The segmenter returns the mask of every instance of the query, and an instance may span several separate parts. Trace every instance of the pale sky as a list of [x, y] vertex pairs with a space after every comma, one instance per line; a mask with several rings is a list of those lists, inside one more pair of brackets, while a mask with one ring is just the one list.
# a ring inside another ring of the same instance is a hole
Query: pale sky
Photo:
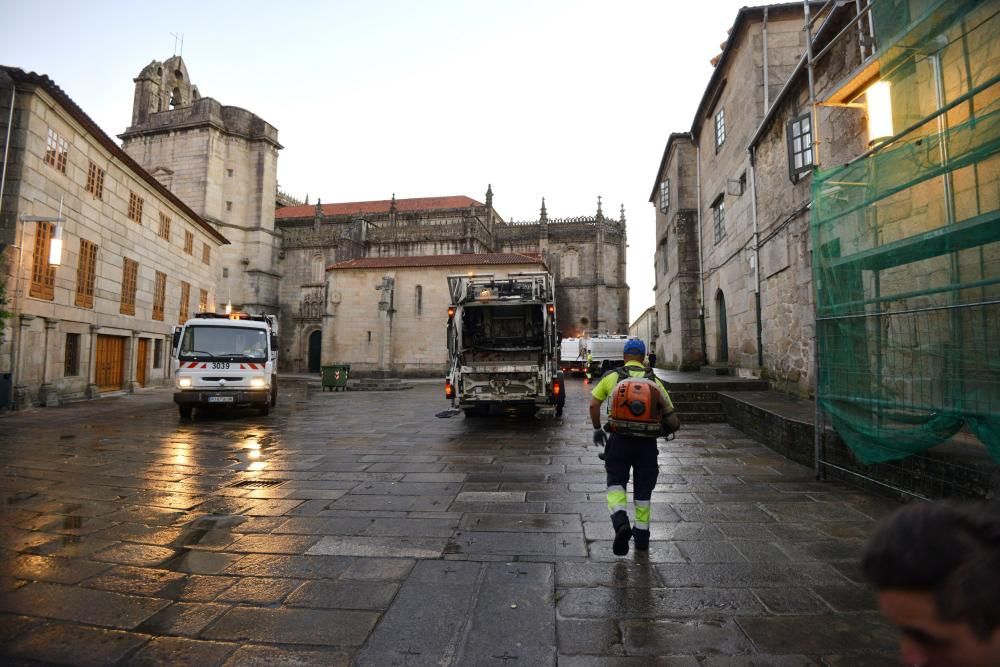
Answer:
[[740, 6], [763, 3], [740, 0], [627, 0], [615, 3], [580, 0], [408, 0], [305, 2], [107, 2], [0, 0], [0, 63], [49, 75], [112, 137], [123, 131], [131, 119], [134, 78], [148, 62], [175, 54], [174, 32], [184, 34], [183, 57], [201, 94], [254, 112], [279, 129], [278, 177], [281, 188], [295, 196], [332, 202], [463, 194], [482, 201], [488, 184], [493, 184], [495, 209], [507, 220], [537, 219], [542, 195], [552, 218], [595, 214], [598, 194], [603, 197], [605, 215], [617, 216], [623, 203], [628, 221], [628, 272], [631, 321], [653, 302], [654, 209], [648, 200], [668, 133], [690, 130], [693, 112], [712, 72], [711, 64]]

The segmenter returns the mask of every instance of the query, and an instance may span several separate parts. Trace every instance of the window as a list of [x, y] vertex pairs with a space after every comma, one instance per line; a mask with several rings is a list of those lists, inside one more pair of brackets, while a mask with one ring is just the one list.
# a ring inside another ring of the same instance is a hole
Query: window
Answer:
[[194, 236], [192, 232], [186, 230], [184, 233], [184, 251], [186, 254], [193, 255], [193, 248]]
[[667, 240], [665, 236], [659, 247], [660, 253], [660, 258], [662, 270], [661, 274], [665, 275], [669, 272], [668, 253], [668, 249]]
[[232, 201], [227, 201], [226, 204], [226, 211], [232, 211]]
[[158, 235], [168, 241], [170, 240], [170, 236], [171, 218], [163, 213], [159, 213], [159, 224]]
[[209, 301], [208, 292], [206, 289], [201, 289], [199, 296], [199, 307], [198, 305], [199, 312], [206, 312], [208, 309], [208, 299]]
[[86, 190], [98, 199], [102, 199], [103, 195], [103, 188], [105, 172], [101, 169], [92, 161], [89, 163], [89, 167], [86, 186]]
[[190, 284], [182, 281], [181, 284], [181, 288], [179, 312], [179, 324], [184, 324], [189, 315]]
[[563, 278], [574, 278], [578, 277], [579, 271], [579, 256], [576, 250], [567, 250], [563, 256], [562, 261], [562, 270]]
[[203, 243], [202, 256], [202, 262], [206, 264], [210, 264], [210, 256], [211, 248], [207, 243]]
[[80, 361], [80, 342], [81, 336], [77, 333], [66, 333], [64, 356], [64, 376], [70, 377], [79, 375]]
[[75, 303], [78, 307], [87, 308], [92, 308], [94, 304], [94, 291], [96, 276], [96, 261], [98, 246], [94, 243], [81, 238], [77, 278]]
[[163, 347], [163, 340], [157, 337], [154, 341], [154, 349], [153, 353], [152, 366], [154, 369], [158, 369], [162, 367]]
[[122, 280], [122, 285], [120, 309], [120, 314], [135, 315], [135, 305], [136, 287], [138, 272], [138, 262], [124, 257]]
[[49, 253], [51, 240], [55, 229], [54, 224], [47, 222], [37, 222], [33, 258], [30, 289], [29, 295], [36, 298], [54, 300], [54, 290], [55, 266], [49, 264]]
[[232, 178], [234, 174], [234, 170], [232, 169], [227, 169], [227, 176], [230, 178]]
[[716, 113], [714, 121], [715, 131], [715, 146], [717, 152], [724, 143], [726, 136], [725, 120], [724, 107]]
[[811, 122], [810, 113], [806, 113], [788, 122], [786, 132], [788, 152], [789, 173], [792, 180], [796, 182], [801, 174], [809, 172], [813, 165], [813, 154]]
[[665, 304], [665, 333], [670, 333], [672, 329], [671, 322], [671, 302], [668, 300]]
[[664, 179], [660, 185], [660, 210], [662, 213], [666, 213], [669, 207], [669, 179]]
[[152, 320], [164, 321], [165, 290], [166, 292], [166, 274], [156, 270], [155, 275]]
[[415, 315], [420, 316], [422, 313], [422, 286], [418, 284], [415, 288]]
[[144, 202], [143, 198], [139, 196], [134, 192], [130, 192], [129, 200], [128, 213], [127, 215], [128, 219], [135, 221], [141, 224]]
[[68, 145], [67, 141], [56, 133], [53, 129], [49, 128], [48, 133], [46, 151], [44, 161], [62, 173], [66, 173], [66, 168], [68, 152]]
[[228, 267], [224, 267], [222, 270], [222, 277], [224, 278], [228, 278], [229, 276], [229, 271]]
[[720, 242], [725, 236], [725, 212], [723, 195], [719, 195], [712, 207], [713, 213], [715, 243]]

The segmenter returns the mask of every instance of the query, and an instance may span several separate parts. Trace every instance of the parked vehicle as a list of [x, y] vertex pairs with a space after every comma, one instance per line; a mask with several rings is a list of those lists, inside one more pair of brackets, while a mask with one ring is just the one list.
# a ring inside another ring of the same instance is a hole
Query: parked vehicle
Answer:
[[217, 407], [255, 407], [260, 415], [267, 415], [277, 398], [277, 355], [278, 345], [274, 317], [266, 315], [200, 313], [174, 330], [172, 349], [172, 367], [175, 383], [174, 401], [178, 406], [181, 418], [190, 419], [194, 408]]
[[560, 360], [559, 364], [560, 370], [566, 373], [572, 373], [583, 374], [586, 369], [586, 362], [585, 357], [581, 343], [581, 339], [577, 338], [563, 338], [560, 345]]
[[629, 336], [623, 335], [597, 334], [586, 334], [581, 340], [581, 352], [585, 360], [590, 353], [590, 370], [595, 379], [613, 368], [622, 366], [624, 346]]
[[486, 276], [468, 275], [448, 277], [452, 303], [449, 307], [447, 330], [449, 369], [445, 387], [446, 397], [469, 416], [487, 415], [493, 407], [522, 407], [534, 411], [543, 406], [554, 406], [556, 416], [561, 416], [565, 400], [563, 373], [559, 369], [559, 353], [553, 279], [549, 273], [516, 273], [502, 279]]

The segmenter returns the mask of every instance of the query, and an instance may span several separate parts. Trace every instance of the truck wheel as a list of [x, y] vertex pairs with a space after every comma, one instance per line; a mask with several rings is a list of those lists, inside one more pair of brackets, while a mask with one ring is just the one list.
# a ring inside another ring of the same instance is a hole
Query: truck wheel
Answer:
[[192, 418], [193, 411], [193, 407], [189, 405], [178, 405], [180, 419], [189, 420]]
[[489, 413], [489, 406], [475, 406], [477, 407], [463, 408], [463, 413], [464, 411], [466, 417], [475, 418], [479, 418], [487, 416]]
[[270, 406], [275, 408], [277, 397], [277, 378], [273, 376], [272, 381], [270, 401]]
[[561, 417], [563, 413], [563, 405], [559, 404], [558, 404], [555, 409], [555, 416], [557, 417]]
[[270, 402], [264, 402], [258, 409], [258, 414], [261, 416], [268, 416], [270, 409]]

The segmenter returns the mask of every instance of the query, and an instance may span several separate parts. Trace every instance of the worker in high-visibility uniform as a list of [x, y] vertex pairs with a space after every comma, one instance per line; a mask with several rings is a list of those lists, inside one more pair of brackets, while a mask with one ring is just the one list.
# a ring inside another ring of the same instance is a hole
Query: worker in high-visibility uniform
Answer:
[[[650, 503], [659, 472], [657, 442], [655, 437], [640, 437], [615, 433], [606, 433], [601, 424], [601, 407], [620, 380], [619, 375], [613, 371], [605, 374], [594, 388], [590, 405], [590, 417], [594, 428], [593, 443], [604, 448], [604, 454], [607, 484], [607, 503], [614, 531], [613, 554], [626, 555], [629, 549], [629, 541], [634, 537], [636, 552], [649, 550], [651, 512]], [[641, 339], [628, 339], [623, 349], [624, 367], [630, 377], [640, 378], [646, 376], [647, 370], [643, 363], [645, 356], [645, 345]], [[655, 382], [659, 389], [660, 407], [667, 430], [676, 430], [679, 426], [670, 397], [661, 381], [655, 377]], [[635, 510], [635, 527], [631, 526], [628, 518], [626, 489], [631, 471], [634, 475], [633, 493]]]
[[592, 382], [592, 354], [588, 349], [586, 356], [585, 383], [589, 384]]

